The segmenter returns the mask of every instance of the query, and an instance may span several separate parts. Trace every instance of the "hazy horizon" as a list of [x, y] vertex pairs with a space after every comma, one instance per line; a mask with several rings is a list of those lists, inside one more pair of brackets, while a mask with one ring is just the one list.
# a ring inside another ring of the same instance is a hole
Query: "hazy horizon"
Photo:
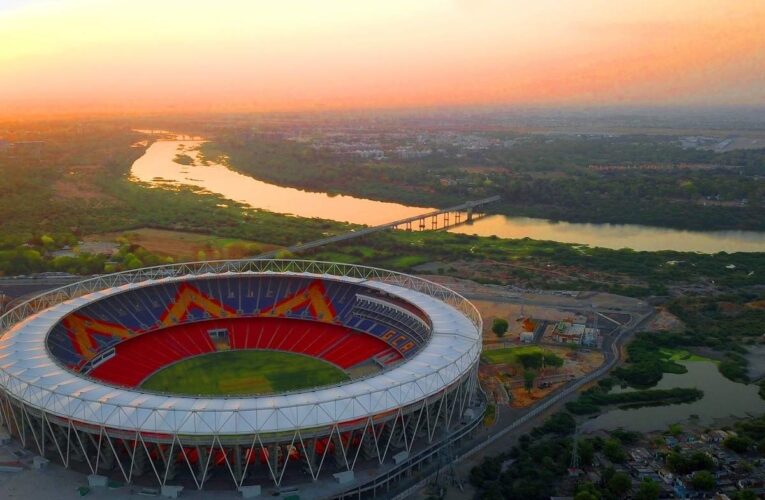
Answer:
[[13, 0], [0, 5], [0, 116], [89, 113], [208, 112], [250, 111], [257, 112], [512, 106], [620, 106], [761, 107], [765, 101], [765, 3], [754, 1], [693, 0], [668, 3], [659, 0], [612, 2], [593, 0], [563, 4], [549, 0], [532, 4], [494, 1], [359, 2], [294, 0], [278, 4], [227, 0], [189, 4], [174, 0], [155, 5], [147, 0], [102, 2], [83, 0], [22, 2]]

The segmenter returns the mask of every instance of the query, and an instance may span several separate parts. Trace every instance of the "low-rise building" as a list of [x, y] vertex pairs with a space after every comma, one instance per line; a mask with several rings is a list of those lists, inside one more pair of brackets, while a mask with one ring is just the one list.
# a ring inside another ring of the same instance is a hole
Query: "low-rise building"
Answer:
[[599, 337], [599, 329], [587, 327], [585, 323], [574, 323], [566, 321], [560, 321], [552, 328], [551, 337], [554, 342], [562, 344], [582, 345], [588, 347], [597, 346]]

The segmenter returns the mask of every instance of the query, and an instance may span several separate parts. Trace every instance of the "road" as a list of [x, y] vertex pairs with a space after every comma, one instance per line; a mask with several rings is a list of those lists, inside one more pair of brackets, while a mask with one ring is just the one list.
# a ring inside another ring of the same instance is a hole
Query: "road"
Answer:
[[[527, 409], [515, 409], [505, 406], [497, 407], [497, 419], [495, 425], [478, 433], [471, 448], [455, 458], [446, 466], [429, 474], [394, 498], [398, 499], [411, 498], [437, 476], [452, 472], [457, 479], [466, 485], [470, 470], [487, 456], [496, 455], [509, 449], [518, 437], [529, 432], [546, 418], [562, 408], [565, 403], [577, 397], [579, 390], [607, 375], [622, 360], [622, 347], [626, 341], [655, 315], [656, 311], [652, 310], [631, 314], [631, 319], [606, 338], [603, 344], [604, 362], [600, 367], [584, 377], [568, 383], [549, 397]], [[465, 497], [465, 493], [459, 493], [460, 498]], [[623, 314], [625, 310], [618, 310]]]
[[[10, 306], [21, 301], [20, 299], [30, 298], [47, 290], [67, 285], [88, 278], [87, 276], [71, 276], [69, 277], [31, 278], [6, 277], [0, 277], [0, 296], [5, 295], [11, 299]], [[0, 305], [0, 314], [4, 311], [1, 303]]]

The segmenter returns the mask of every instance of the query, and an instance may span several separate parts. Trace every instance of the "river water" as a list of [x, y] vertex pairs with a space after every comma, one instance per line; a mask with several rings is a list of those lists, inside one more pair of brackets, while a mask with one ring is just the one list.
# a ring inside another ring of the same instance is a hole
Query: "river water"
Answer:
[[471, 225], [465, 225], [454, 228], [452, 232], [482, 236], [496, 235], [505, 238], [529, 238], [539, 240], [548, 240], [566, 243], [585, 243], [590, 246], [615, 249], [626, 248], [644, 251], [669, 250], [706, 253], [729, 252], [765, 252], [765, 232], [743, 231], [711, 231], [707, 232], [682, 230], [638, 225], [601, 224], [557, 222], [541, 219], [496, 215], [477, 220]]
[[[153, 143], [141, 158], [134, 162], [131, 173], [134, 180], [157, 186], [189, 185], [204, 188], [208, 191], [259, 209], [305, 217], [314, 217], [366, 225], [375, 225], [413, 216], [432, 210], [426, 207], [414, 207], [347, 196], [304, 191], [270, 184], [236, 172], [219, 163], [182, 165], [173, 160], [179, 152], [197, 159], [197, 152], [193, 150], [203, 142], [191, 140], [181, 141], [162, 140]], [[618, 249], [625, 248], [648, 251], [663, 250], [691, 251], [704, 253], [765, 251], [765, 232], [731, 231], [707, 232], [689, 231], [634, 225], [590, 224], [556, 222], [540, 219], [495, 215], [452, 229], [452, 232], [485, 236], [495, 235], [504, 238], [529, 238]]]
[[413, 216], [434, 209], [419, 207], [410, 207], [399, 204], [375, 201], [342, 195], [333, 196], [325, 193], [310, 192], [270, 184], [236, 172], [221, 164], [212, 162], [208, 165], [181, 165], [173, 160], [178, 153], [186, 154], [197, 160], [198, 152], [190, 149], [199, 146], [203, 141], [157, 141], [151, 145], [143, 156], [134, 162], [131, 171], [133, 179], [157, 186], [178, 184], [201, 187], [230, 199], [259, 209], [311, 218], [319, 218], [366, 225], [376, 225]]
[[591, 432], [597, 430], [612, 430], [618, 428], [643, 432], [666, 430], [671, 424], [688, 420], [690, 415], [697, 415], [700, 425], [712, 425], [715, 420], [733, 417], [744, 417], [765, 413], [765, 401], [758, 395], [758, 386], [754, 384], [747, 385], [733, 382], [723, 377], [714, 363], [703, 361], [681, 362], [689, 371], [684, 374], [665, 374], [655, 389], [669, 389], [677, 387], [688, 388], [697, 388], [704, 391], [704, 396], [699, 400], [692, 403], [655, 407], [646, 407], [626, 410], [614, 409], [585, 422], [581, 427], [582, 432]]

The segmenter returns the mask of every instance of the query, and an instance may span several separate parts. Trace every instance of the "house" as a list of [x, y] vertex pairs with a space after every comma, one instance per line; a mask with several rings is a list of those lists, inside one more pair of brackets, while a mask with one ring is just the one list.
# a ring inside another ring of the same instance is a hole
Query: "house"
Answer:
[[736, 435], [734, 434], [736, 433], [728, 432], [720, 429], [709, 432], [707, 435], [707, 438], [709, 442], [715, 443], [719, 443], [723, 441], [728, 437]]

